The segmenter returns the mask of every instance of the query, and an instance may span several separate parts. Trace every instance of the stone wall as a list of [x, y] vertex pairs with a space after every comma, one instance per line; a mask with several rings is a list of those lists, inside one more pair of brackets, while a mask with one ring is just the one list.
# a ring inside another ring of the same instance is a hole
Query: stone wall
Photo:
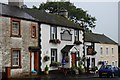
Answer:
[[[20, 74], [24, 72], [30, 72], [30, 54], [28, 48], [30, 46], [38, 46], [38, 37], [36, 38], [31, 38], [31, 24], [35, 24], [37, 25], [36, 28], [37, 31], [36, 36], [38, 36], [38, 24], [35, 22], [23, 20], [21, 20], [21, 37], [10, 37], [10, 27], [11, 23], [10, 22], [11, 18], [6, 17], [2, 17], [1, 16], [2, 20], [0, 18], [0, 21], [2, 21], [2, 37], [0, 37], [0, 43], [2, 43], [2, 50], [1, 49], [0, 47], [0, 52], [2, 51], [3, 61], [2, 60], [3, 64], [2, 63], [3, 70], [6, 70], [3, 68], [8, 67], [11, 67], [11, 48], [21, 48], [21, 64], [22, 68], [16, 69], [11, 69], [11, 76], [16, 76], [16, 73], [18, 76], [18, 72]], [[1, 26], [0, 28], [1, 30]], [[2, 38], [2, 42], [1, 40]]]

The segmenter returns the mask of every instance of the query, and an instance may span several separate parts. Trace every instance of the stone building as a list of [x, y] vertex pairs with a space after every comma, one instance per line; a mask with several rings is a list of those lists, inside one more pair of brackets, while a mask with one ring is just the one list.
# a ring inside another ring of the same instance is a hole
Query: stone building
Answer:
[[[62, 60], [63, 59], [68, 58], [68, 59], [65, 63], [64, 67], [66, 68], [70, 68], [73, 66], [78, 66], [78, 62], [77, 58], [83, 56], [83, 42], [84, 44], [83, 37], [83, 28], [69, 20], [68, 19], [68, 18], [63, 15], [62, 16], [48, 13], [38, 10], [26, 8], [19, 8], [19, 6], [13, 5], [0, 4], [2, 8], [2, 12], [0, 18], [0, 24], [1, 22], [0, 29], [0, 51], [2, 58], [1, 60], [3, 69], [1, 71], [6, 72], [8, 77], [13, 77], [32, 74], [30, 73], [34, 71], [38, 73], [44, 71], [46, 65], [48, 65], [50, 71], [58, 69], [58, 68], [53, 67], [53, 62], [58, 62], [63, 65]], [[50, 57], [48, 61], [45, 60], [45, 56], [46, 56]]]
[[[10, 77], [10, 76], [14, 77], [15, 76], [19, 76], [25, 73], [26, 74], [28, 73], [29, 75], [31, 68], [32, 59], [31, 57], [35, 57], [36, 59], [40, 58], [38, 56], [39, 47], [38, 46], [38, 23], [36, 22], [37, 20], [28, 14], [23, 11], [18, 7], [8, 5], [0, 3], [1, 9], [2, 7], [2, 12], [0, 18], [0, 55], [2, 55], [2, 60], [0, 57], [2, 64], [2, 70], [3, 72], [7, 72], [7, 76]], [[38, 69], [38, 63], [36, 63], [36, 69]], [[34, 53], [35, 53], [34, 56], [31, 54]]]

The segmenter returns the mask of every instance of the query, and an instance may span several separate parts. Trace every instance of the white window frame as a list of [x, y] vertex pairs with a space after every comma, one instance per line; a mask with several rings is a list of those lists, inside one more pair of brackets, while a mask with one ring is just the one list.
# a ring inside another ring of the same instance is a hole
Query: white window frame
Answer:
[[[11, 57], [12, 55], [11, 59], [12, 61], [11, 66], [14, 67], [20, 67], [21, 65], [21, 58], [20, 60], [21, 56], [20, 57], [21, 53], [21, 49], [14, 49], [14, 48], [10, 50], [12, 50]], [[17, 64], [16, 65], [16, 63], [17, 63]]]
[[[57, 62], [57, 49], [51, 49], [51, 63], [53, 62]], [[52, 59], [53, 57], [54, 59], [53, 61]], [[54, 54], [54, 55], [53, 56], [53, 54]]]
[[51, 40], [57, 39], [57, 27], [55, 27], [51, 26], [50, 29], [51, 27], [51, 31], [50, 36]]
[[106, 48], [106, 55], [108, 55], [108, 48]]
[[79, 30], [74, 30], [74, 41], [79, 41]]
[[100, 54], [103, 55], [103, 49], [104, 48], [100, 47]]
[[112, 55], [114, 55], [114, 48], [112, 48]]

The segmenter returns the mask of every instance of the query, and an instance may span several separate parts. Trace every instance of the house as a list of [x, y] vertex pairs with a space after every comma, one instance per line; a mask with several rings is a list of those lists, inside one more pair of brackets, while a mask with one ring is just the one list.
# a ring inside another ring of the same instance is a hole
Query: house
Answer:
[[118, 47], [118, 67], [120, 67], [120, 44]]
[[[46, 65], [48, 65], [50, 71], [58, 69], [58, 67], [54, 67], [52, 63], [57, 63], [64, 64], [65, 69], [66, 68], [70, 68], [73, 66], [78, 66], [78, 63], [77, 58], [83, 56], [83, 42], [84, 44], [83, 37], [83, 28], [69, 20], [62, 13], [62, 16], [48, 13], [38, 10], [26, 8], [18, 8], [22, 5], [15, 5], [14, 2], [12, 6], [12, 3], [8, 3], [11, 5], [8, 5], [0, 3], [0, 5], [2, 8], [2, 12], [0, 18], [0, 24], [1, 22], [0, 31], [0, 51], [2, 58], [3, 59], [0, 59], [2, 63], [2, 71], [7, 73], [7, 77], [13, 77], [25, 75], [28, 75], [35, 71], [38, 73], [42, 71], [44, 71]], [[66, 61], [62, 62], [63, 58]]]
[[[54, 63], [59, 63], [63, 64], [62, 61], [64, 58], [66, 61], [64, 64], [64, 68], [71, 68], [73, 66], [78, 66], [78, 63], [77, 58], [83, 56], [83, 28], [76, 24], [72, 22], [66, 17], [68, 15], [64, 15], [67, 13], [63, 13], [62, 16], [53, 14], [47, 13], [46, 12], [34, 9], [26, 9], [28, 8], [22, 10], [26, 11], [29, 14], [33, 16], [35, 18], [39, 20], [40, 36], [39, 44], [41, 45], [41, 51], [40, 55], [41, 59], [40, 61], [41, 65], [41, 71], [44, 71], [46, 65], [48, 65], [50, 71], [58, 69], [58, 67], [56, 67], [55, 68]], [[45, 60], [46, 55], [47, 56], [49, 57], [49, 60]], [[67, 60], [66, 59], [67, 57]]]
[[[38, 46], [38, 23], [36, 19], [19, 8], [20, 7], [12, 6], [0, 3], [1, 10], [0, 21], [0, 58], [0, 65], [2, 65], [2, 71], [3, 73], [6, 72], [8, 77], [20, 76], [25, 73], [25, 74], [29, 74], [30, 73], [32, 68], [31, 65], [33, 65], [33, 59], [38, 60], [39, 58], [39, 52], [40, 48]], [[39, 66], [39, 64], [38, 63], [34, 63], [36, 69], [38, 70]]]
[[103, 34], [89, 33], [85, 33], [85, 55], [87, 59], [86, 62], [86, 66], [89, 68], [93, 68], [91, 67], [97, 66], [102, 62], [103, 64], [107, 64], [115, 66], [118, 66], [118, 44], [114, 41], [108, 37]]

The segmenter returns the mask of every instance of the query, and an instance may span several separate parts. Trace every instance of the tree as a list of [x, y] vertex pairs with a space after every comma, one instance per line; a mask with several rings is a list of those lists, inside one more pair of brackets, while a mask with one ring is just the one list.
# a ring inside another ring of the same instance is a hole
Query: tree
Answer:
[[[42, 10], [46, 10], [50, 12], [48, 13], [57, 13], [64, 9], [65, 10], [67, 10], [69, 14], [68, 13], [68, 18], [69, 18], [76, 23], [82, 24], [80, 23], [84, 24], [82, 25], [85, 29], [87, 32], [91, 32], [90, 29], [90, 28], [94, 28], [96, 25], [95, 26], [96, 18], [91, 16], [91, 15], [86, 12], [88, 11], [85, 11], [81, 8], [77, 8], [77, 7], [73, 5], [75, 4], [68, 2], [45, 2], [47, 3], [42, 3], [39, 5], [39, 9], [38, 7], [37, 9]], [[34, 5], [33, 9], [34, 7], [36, 9], [36, 8]]]

